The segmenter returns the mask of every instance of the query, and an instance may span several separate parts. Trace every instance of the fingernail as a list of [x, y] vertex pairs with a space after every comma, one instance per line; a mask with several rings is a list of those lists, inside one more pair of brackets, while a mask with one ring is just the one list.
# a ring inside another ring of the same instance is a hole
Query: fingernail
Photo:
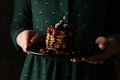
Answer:
[[70, 61], [73, 61], [73, 59], [70, 59]]
[[33, 42], [32, 38], [30, 41], [31, 42]]
[[27, 44], [27, 46], [30, 46], [31, 44], [30, 45], [31, 41], [28, 41]]
[[84, 61], [85, 61], [85, 60], [84, 56], [81, 60]]

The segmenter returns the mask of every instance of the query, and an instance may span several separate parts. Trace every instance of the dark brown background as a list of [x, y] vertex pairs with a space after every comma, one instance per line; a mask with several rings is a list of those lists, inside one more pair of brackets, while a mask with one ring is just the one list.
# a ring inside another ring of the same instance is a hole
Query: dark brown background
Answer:
[[12, 22], [13, 7], [14, 1], [12, 0], [0, 0], [0, 80], [19, 80], [19, 76], [21, 71], [25, 56], [23, 53], [18, 53], [17, 50], [16, 50], [11, 42], [9, 30], [10, 30], [11, 20]]
[[[0, 0], [0, 80], [19, 80], [19, 76], [22, 68], [23, 62], [24, 64], [25, 54], [21, 52], [22, 53], [18, 53], [17, 50], [16, 50], [11, 42], [10, 35], [9, 33], [10, 27], [12, 20], [13, 9], [14, 1], [12, 0]], [[119, 69], [116, 71], [118, 72], [118, 76], [120, 76], [120, 62], [116, 64], [117, 68], [115, 69]]]

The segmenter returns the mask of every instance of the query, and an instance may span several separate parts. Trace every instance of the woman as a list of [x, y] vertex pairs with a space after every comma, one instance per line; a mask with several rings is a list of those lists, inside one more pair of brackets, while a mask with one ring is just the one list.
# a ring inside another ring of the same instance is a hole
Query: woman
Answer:
[[[120, 52], [120, 42], [119, 44], [120, 39], [119, 12], [118, 13], [119, 7], [119, 2], [116, 0], [115, 1], [109, 0], [92, 0], [94, 1], [86, 0], [54, 0], [15, 0], [15, 5], [13, 21], [11, 28], [11, 37], [15, 46], [18, 50], [22, 50], [27, 54], [20, 80], [117, 80], [113, 65], [113, 59], [117, 58], [112, 56], [117, 56]], [[82, 56], [81, 58], [77, 57], [73, 57], [70, 59], [56, 59], [52, 58], [52, 59], [46, 56], [42, 56], [28, 53], [28, 49], [37, 43], [37, 44], [44, 45], [45, 38], [47, 31], [48, 26], [58, 23], [63, 17], [64, 16], [68, 17], [64, 20], [66, 21], [72, 25], [78, 34], [79, 42], [78, 44], [80, 44], [82, 50], [83, 47], [92, 50], [90, 51], [95, 50], [97, 54], [93, 54], [89, 51], [87, 52], [91, 55], [89, 56]], [[97, 52], [96, 43], [99, 49]]]

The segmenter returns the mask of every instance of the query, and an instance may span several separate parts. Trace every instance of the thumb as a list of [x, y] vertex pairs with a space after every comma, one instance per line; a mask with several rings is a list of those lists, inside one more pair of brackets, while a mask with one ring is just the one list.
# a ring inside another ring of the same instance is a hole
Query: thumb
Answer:
[[97, 42], [98, 46], [101, 50], [105, 50], [107, 46], [107, 44], [108, 42], [106, 37], [101, 36], [97, 38], [95, 42], [96, 44]]

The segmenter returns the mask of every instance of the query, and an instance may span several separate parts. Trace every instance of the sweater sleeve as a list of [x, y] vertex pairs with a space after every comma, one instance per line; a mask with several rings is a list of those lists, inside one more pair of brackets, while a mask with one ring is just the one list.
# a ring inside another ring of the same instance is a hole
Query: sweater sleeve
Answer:
[[[112, 16], [111, 14], [111, 20], [110, 24], [112, 25], [112, 28], [108, 29], [109, 32], [109, 29], [112, 34], [109, 35], [108, 38], [113, 38], [119, 41], [120, 43], [120, 10], [119, 12], [120, 8], [120, 4], [119, 6], [120, 1], [118, 0], [114, 0], [116, 1], [113, 1], [111, 6], [112, 10], [111, 8], [112, 13], [111, 11]], [[115, 58], [120, 60], [120, 53], [116, 54], [118, 55], [115, 55], [114, 54]]]
[[31, 3], [30, 0], [15, 0], [14, 8], [13, 15], [13, 19], [10, 29], [10, 35], [13, 43], [15, 47], [19, 50], [21, 48], [17, 45], [16, 41], [16, 38], [19, 33], [24, 30], [31, 29], [32, 29], [32, 18], [31, 5], [30, 7]]
[[[113, 34], [109, 36], [108, 37], [108, 38], [112, 38], [118, 40], [120, 43], [120, 34]], [[120, 53], [116, 53], [116, 54], [112, 56], [114, 59], [120, 60]]]

